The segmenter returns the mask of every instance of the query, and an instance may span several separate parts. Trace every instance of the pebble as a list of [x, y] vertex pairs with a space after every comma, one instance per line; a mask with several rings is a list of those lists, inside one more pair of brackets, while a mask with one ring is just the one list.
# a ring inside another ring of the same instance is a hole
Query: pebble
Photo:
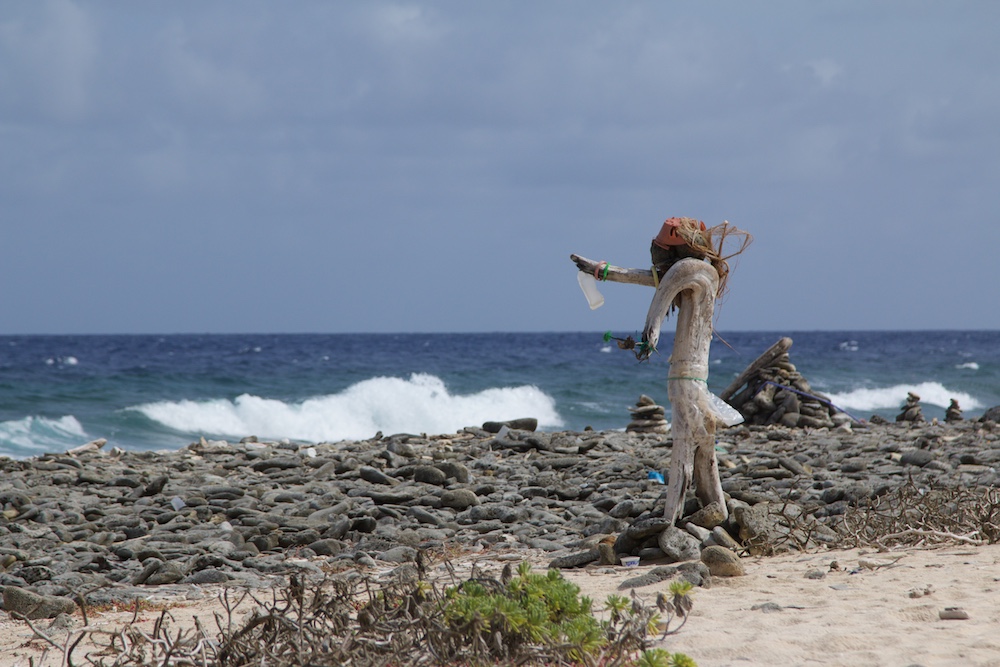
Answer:
[[324, 565], [352, 561], [362, 567], [414, 562], [416, 550], [458, 545], [515, 560], [530, 553], [546, 553], [552, 567], [587, 567], [616, 563], [621, 555], [635, 555], [654, 567], [700, 567], [673, 573], [707, 585], [711, 568], [702, 559], [744, 548], [753, 553], [755, 540], [784, 540], [793, 549], [796, 535], [783, 515], [808, 516], [819, 522], [809, 539], [823, 540], [846, 507], [907, 484], [1000, 485], [1000, 432], [990, 423], [963, 420], [945, 424], [917, 423], [855, 425], [852, 431], [744, 425], [718, 431], [720, 472], [730, 517], [717, 523], [719, 508], [705, 509], [690, 497], [679, 529], [662, 521], [664, 486], [648, 479], [650, 471], [668, 471], [671, 437], [658, 433], [528, 431], [504, 424], [495, 435], [477, 427], [442, 436], [406, 435], [303, 446], [250, 440], [244, 442], [200, 441], [174, 452], [133, 451], [95, 447], [19, 460], [0, 458], [0, 577], [5, 609], [11, 611], [26, 594], [48, 602], [44, 613], [73, 612], [72, 591], [87, 591], [87, 601], [129, 601], [158, 589], [195, 588], [206, 584], [255, 588], [276, 585], [293, 573], [321, 572]]

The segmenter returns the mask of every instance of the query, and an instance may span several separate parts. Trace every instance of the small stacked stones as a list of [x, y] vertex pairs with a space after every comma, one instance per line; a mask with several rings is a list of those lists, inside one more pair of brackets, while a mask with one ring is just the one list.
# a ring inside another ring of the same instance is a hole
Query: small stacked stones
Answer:
[[742, 391], [737, 392], [728, 403], [741, 412], [748, 425], [770, 425], [777, 424], [790, 427], [830, 428], [850, 421], [850, 417], [830, 405], [827, 397], [814, 391], [792, 362], [787, 352], [775, 358], [773, 362], [751, 376]]
[[956, 399], [950, 399], [950, 404], [946, 411], [945, 421], [949, 423], [961, 421], [963, 420], [962, 411]]
[[628, 408], [631, 414], [632, 420], [626, 428], [626, 432], [647, 433], [668, 433], [669, 425], [665, 417], [665, 409], [661, 406], [656, 404], [652, 398], [646, 395], [641, 395], [635, 406]]
[[922, 413], [921, 405], [919, 405], [920, 397], [912, 392], [908, 392], [907, 398], [905, 403], [901, 408], [901, 412], [896, 418], [896, 422], [924, 422], [925, 419]]

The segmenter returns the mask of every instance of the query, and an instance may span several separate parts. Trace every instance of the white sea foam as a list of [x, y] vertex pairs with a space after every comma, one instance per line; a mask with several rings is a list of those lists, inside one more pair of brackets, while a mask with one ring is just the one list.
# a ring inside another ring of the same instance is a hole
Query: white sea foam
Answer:
[[294, 403], [244, 394], [232, 400], [157, 402], [131, 408], [172, 429], [187, 433], [238, 437], [255, 435], [266, 438], [288, 438], [301, 441], [316, 442], [369, 438], [379, 431], [386, 433], [449, 433], [490, 420], [505, 420], [522, 417], [536, 417], [540, 427], [559, 427], [563, 425], [552, 398], [534, 386], [493, 388], [469, 395], [452, 395], [440, 378], [426, 374], [412, 374], [410, 378], [378, 377], [359, 382], [336, 394], [321, 396]]
[[920, 396], [922, 403], [944, 407], [949, 405], [952, 398], [956, 399], [963, 410], [983, 408], [982, 404], [969, 394], [950, 390], [938, 382], [924, 382], [919, 384], [901, 384], [890, 387], [857, 389], [850, 392], [827, 394], [833, 404], [848, 410], [874, 410], [899, 408], [904, 404], [908, 392], [912, 392]]
[[74, 356], [70, 356], [54, 358], [47, 358], [45, 361], [46, 365], [50, 365], [51, 366], [57, 363], [61, 365], [70, 366], [75, 366], [79, 364], [79, 360]]
[[68, 443], [82, 444], [88, 437], [79, 421], [70, 415], [58, 419], [30, 416], [17, 420], [0, 422], [0, 443], [4, 450], [20, 449], [34, 451], [57, 451], [65, 449]]
[[973, 361], [974, 362], [966, 362], [961, 364], [957, 364], [955, 367], [956, 369], [960, 369], [979, 370], [980, 367], [978, 363]]

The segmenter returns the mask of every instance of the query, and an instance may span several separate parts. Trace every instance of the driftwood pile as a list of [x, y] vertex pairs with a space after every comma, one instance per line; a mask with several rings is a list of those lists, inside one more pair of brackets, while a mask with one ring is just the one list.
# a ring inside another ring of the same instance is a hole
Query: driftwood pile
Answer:
[[850, 416], [842, 412], [832, 405], [827, 397], [815, 392], [790, 360], [788, 351], [792, 344], [792, 339], [784, 336], [749, 366], [720, 394], [721, 398], [740, 412], [747, 424], [760, 425], [779, 424], [788, 427], [830, 428], [851, 420]]

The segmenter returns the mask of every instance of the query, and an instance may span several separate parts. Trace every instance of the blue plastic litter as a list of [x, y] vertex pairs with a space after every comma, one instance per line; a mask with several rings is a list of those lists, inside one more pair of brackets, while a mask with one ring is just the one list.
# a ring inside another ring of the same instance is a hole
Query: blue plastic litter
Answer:
[[648, 471], [647, 479], [656, 481], [661, 484], [665, 484], [665, 480], [663, 474], [657, 471]]

